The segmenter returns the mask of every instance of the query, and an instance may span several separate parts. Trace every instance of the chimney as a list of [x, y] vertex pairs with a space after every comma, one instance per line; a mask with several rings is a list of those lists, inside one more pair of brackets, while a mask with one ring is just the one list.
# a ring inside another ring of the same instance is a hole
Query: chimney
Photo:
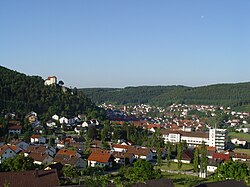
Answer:
[[38, 172], [38, 168], [36, 168], [35, 171], [35, 177], [38, 178], [39, 176]]

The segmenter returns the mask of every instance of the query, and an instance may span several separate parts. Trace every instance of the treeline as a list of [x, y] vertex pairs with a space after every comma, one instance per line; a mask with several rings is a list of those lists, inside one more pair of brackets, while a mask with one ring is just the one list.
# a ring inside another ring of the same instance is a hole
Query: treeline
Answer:
[[250, 110], [250, 83], [225, 84], [219, 84], [207, 86], [197, 87], [173, 86], [144, 86], [138, 87], [114, 88], [94, 88], [80, 89], [80, 91], [84, 92], [92, 101], [98, 104], [105, 102], [108, 102], [120, 104], [141, 104], [139, 103], [151, 104], [164, 107], [172, 104], [173, 103], [197, 104], [214, 105], [218, 105], [236, 107], [248, 107], [247, 110]]
[[22, 115], [27, 113], [31, 111], [34, 111], [41, 115], [50, 117], [55, 114], [69, 116], [80, 114], [84, 114], [87, 116], [91, 115], [91, 117], [96, 118], [100, 117], [101, 115], [105, 116], [105, 112], [100, 109], [87, 98], [82, 92], [78, 92], [77, 89], [70, 89], [58, 85], [48, 86], [44, 86], [44, 81], [41, 77], [37, 76], [27, 76], [24, 74], [13, 71], [1, 66], [0, 67], [0, 111], [4, 113], [10, 112], [14, 112]]

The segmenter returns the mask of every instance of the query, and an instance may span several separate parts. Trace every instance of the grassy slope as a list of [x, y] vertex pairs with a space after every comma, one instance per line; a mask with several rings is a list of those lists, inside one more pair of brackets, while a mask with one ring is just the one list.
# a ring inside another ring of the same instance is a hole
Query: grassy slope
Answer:
[[231, 138], [237, 138], [250, 142], [250, 134], [246, 133], [242, 133], [230, 132], [229, 135]]

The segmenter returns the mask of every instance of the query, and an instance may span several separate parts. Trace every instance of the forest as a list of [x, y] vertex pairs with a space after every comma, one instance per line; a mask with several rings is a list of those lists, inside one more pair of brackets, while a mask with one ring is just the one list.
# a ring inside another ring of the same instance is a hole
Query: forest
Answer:
[[131, 104], [149, 104], [157, 106], [165, 107], [171, 105], [172, 103], [193, 104], [215, 105], [228, 106], [239, 109], [245, 111], [250, 111], [250, 82], [245, 83], [225, 84], [219, 84], [197, 87], [175, 86], [142, 86], [136, 87], [114, 88], [91, 88], [79, 89], [80, 92], [82, 92], [94, 102], [100, 104], [104, 102], [124, 105]]
[[91, 118], [97, 118], [101, 117], [105, 118], [105, 111], [99, 108], [86, 97], [82, 92], [78, 92], [76, 88], [72, 89], [67, 88], [62, 86], [63, 85], [44, 86], [44, 81], [41, 77], [37, 76], [28, 76], [22, 73], [16, 72], [1, 66], [0, 67], [0, 73], [1, 77], [0, 82], [0, 110], [3, 115], [9, 112], [13, 112], [22, 116], [32, 111], [34, 111], [41, 115], [45, 118], [50, 118], [53, 114], [64, 115], [70, 117], [72, 117], [79, 114], [83, 114]]

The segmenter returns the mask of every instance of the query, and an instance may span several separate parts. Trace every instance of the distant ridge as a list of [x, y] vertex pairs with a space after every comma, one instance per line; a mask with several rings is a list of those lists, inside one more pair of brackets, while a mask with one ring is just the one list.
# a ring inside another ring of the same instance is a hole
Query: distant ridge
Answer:
[[79, 89], [94, 102], [98, 104], [105, 102], [109, 102], [119, 104], [138, 104], [142, 103], [147, 104], [153, 104], [153, 105], [166, 107], [173, 103], [197, 104], [229, 106], [246, 111], [250, 111], [250, 82], [243, 83], [234, 83], [216, 84], [205, 86], [196, 87], [178, 86], [140, 86], [136, 87], [116, 88], [89, 88]]

